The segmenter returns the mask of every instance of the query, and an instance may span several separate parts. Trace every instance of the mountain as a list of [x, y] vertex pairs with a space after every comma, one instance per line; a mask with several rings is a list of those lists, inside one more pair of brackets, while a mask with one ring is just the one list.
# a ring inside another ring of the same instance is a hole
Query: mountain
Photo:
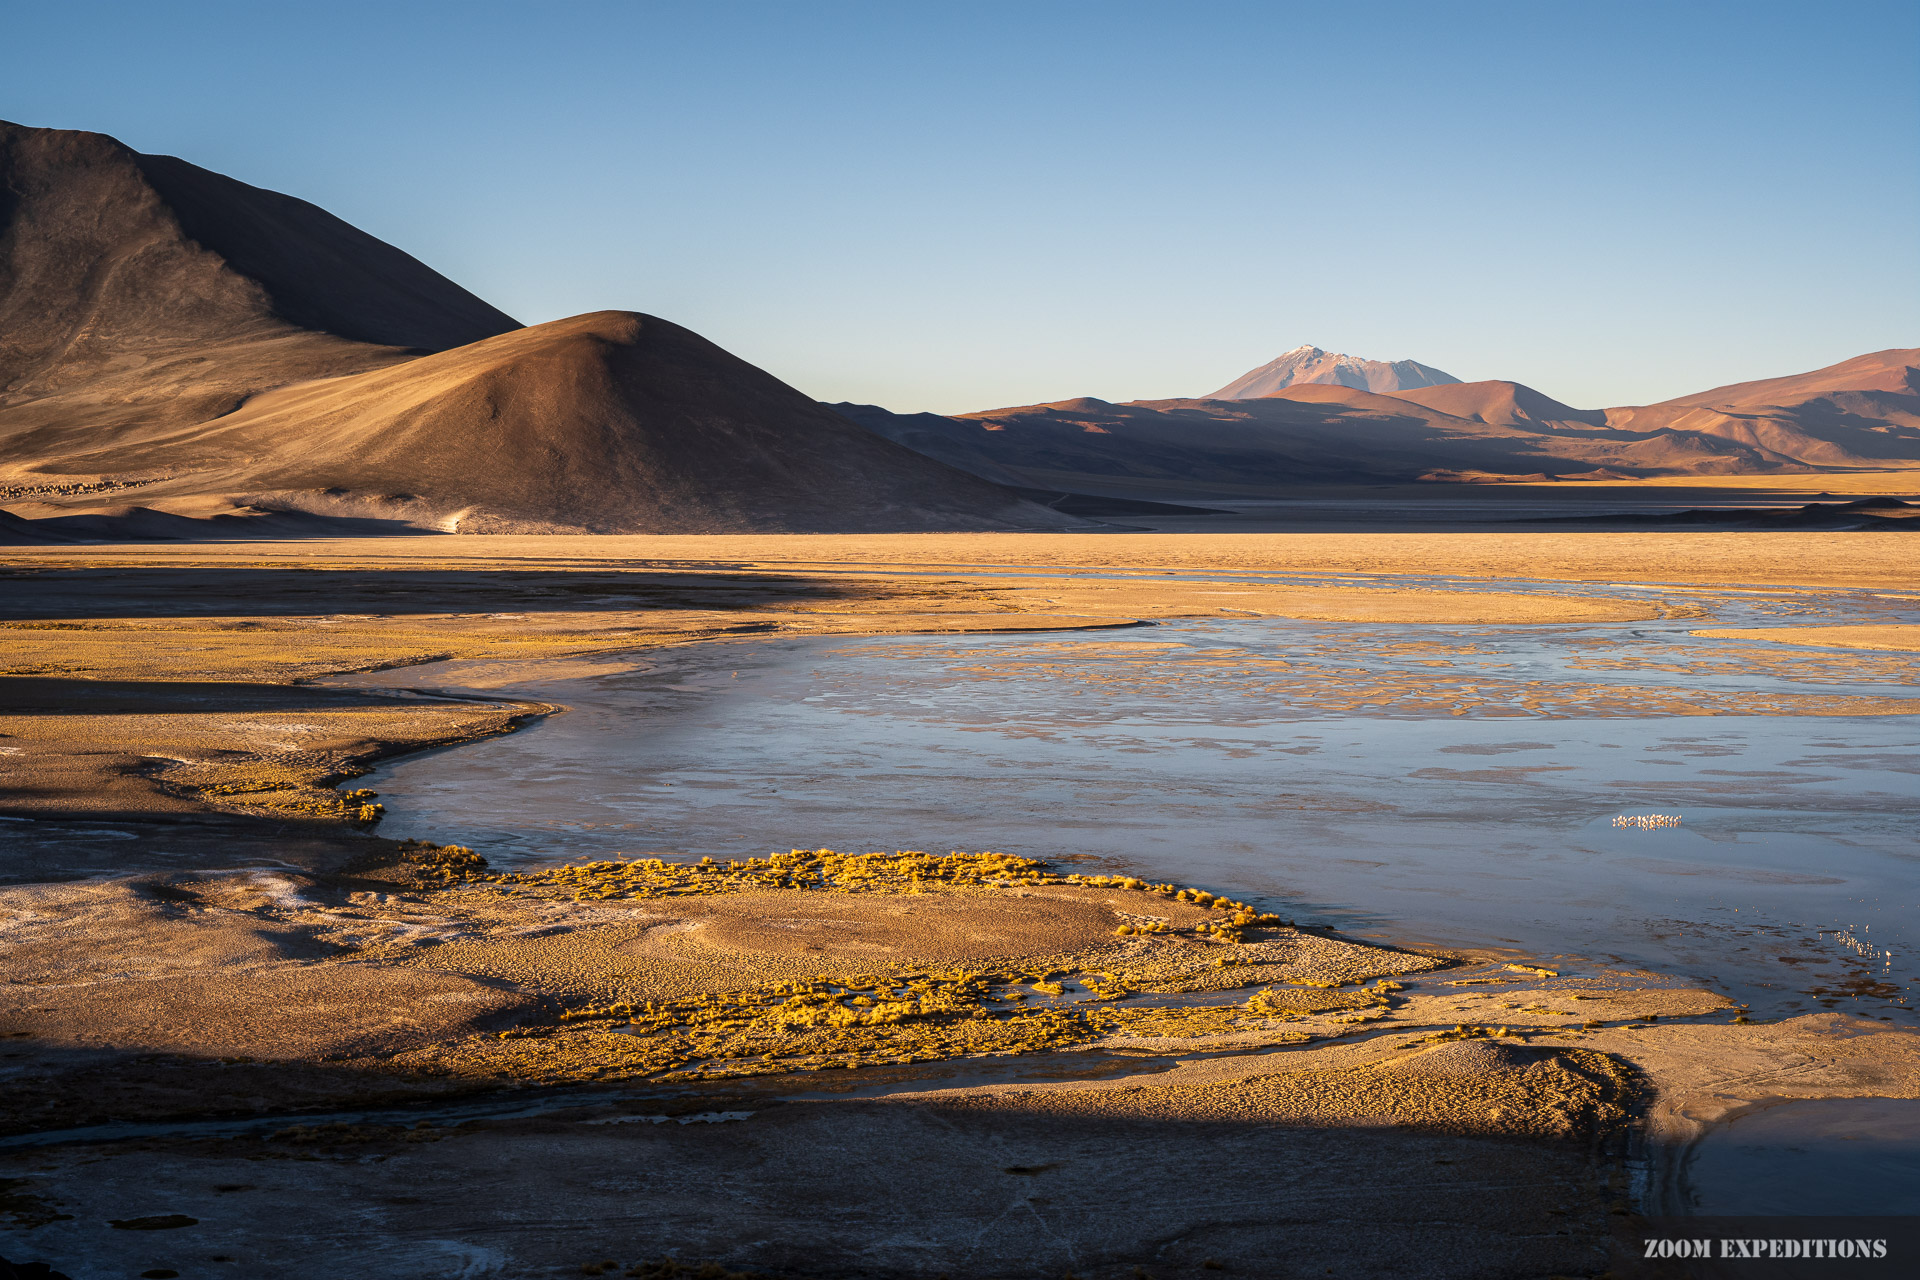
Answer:
[[1322, 350], [1316, 346], [1302, 345], [1247, 373], [1207, 397], [1211, 399], [1247, 399], [1270, 395], [1291, 387], [1310, 384], [1330, 384], [1383, 393], [1458, 383], [1458, 379], [1440, 370], [1414, 361], [1380, 362]]
[[[986, 482], [875, 438], [770, 376], [678, 325], [631, 312], [601, 312], [533, 326], [360, 375], [311, 381], [263, 392], [229, 415], [157, 442], [117, 446], [109, 455], [72, 458], [86, 471], [99, 462], [136, 470], [174, 466], [194, 469], [194, 484], [243, 493], [253, 507], [347, 487], [402, 511], [432, 505], [422, 523], [450, 520], [464, 532], [701, 532], [1036, 527], [1067, 525]], [[376, 508], [340, 502], [335, 509], [366, 515]]]
[[1802, 374], [1725, 386], [1651, 405], [1606, 410], [1608, 426], [1625, 431], [1671, 431], [1738, 442], [1802, 468], [1898, 468], [1920, 465], [1920, 349], [1886, 349]]
[[403, 253], [305, 202], [243, 184], [172, 158], [141, 155], [105, 135], [0, 125], [0, 421], [5, 423], [9, 460], [108, 428], [150, 429], [185, 424], [226, 412], [259, 387], [387, 365], [420, 350], [441, 350], [512, 330], [517, 322]]
[[1605, 411], [1577, 410], [1519, 383], [1501, 380], [1491, 380], [1402, 390], [1393, 394], [1394, 398], [1456, 417], [1493, 425], [1526, 426], [1561, 423], [1605, 426]]
[[[1513, 431], [1428, 413], [1411, 404], [1340, 386], [1312, 385], [1290, 389], [1288, 395], [1246, 400], [1167, 400], [1116, 404], [1088, 397], [946, 417], [944, 429], [927, 420], [935, 415], [904, 415], [895, 423], [862, 417], [870, 428], [956, 465], [1037, 486], [1084, 490], [1148, 487], [1169, 497], [1301, 484], [1408, 481], [1469, 455], [1486, 466], [1504, 466], [1514, 462]], [[1452, 421], [1458, 431], [1435, 431], [1434, 419]]]
[[997, 465], [977, 452], [952, 446], [942, 428], [951, 426], [954, 420], [928, 413], [898, 415], [878, 406], [842, 402], [825, 406], [874, 433], [954, 467], [1002, 485], [1026, 499], [1067, 514], [1096, 518], [1157, 515], [1219, 514], [1219, 509], [1075, 492], [1071, 490], [1030, 486], [1015, 470]]
[[1743, 407], [1791, 405], [1838, 393], [1871, 392], [1911, 397], [1920, 392], [1920, 349], [1890, 349], [1854, 358], [1802, 374], [1730, 385], [1664, 402], [1668, 405]]
[[0, 502], [30, 526], [52, 520], [104, 533], [180, 527], [178, 518], [303, 513], [407, 527], [473, 531], [694, 532], [1058, 528], [1082, 522], [865, 432], [755, 367], [664, 319], [609, 311], [527, 328], [401, 251], [301, 200], [249, 186], [171, 157], [143, 155], [104, 135], [0, 124]]
[[1805, 374], [1713, 390], [1652, 406], [1582, 411], [1516, 382], [1447, 383], [1386, 394], [1340, 384], [1303, 382], [1262, 396], [1111, 403], [1087, 397], [945, 417], [930, 414], [859, 418], [872, 430], [943, 460], [1011, 484], [1198, 497], [1312, 484], [1814, 473], [1824, 470], [1913, 469], [1920, 480], [1920, 349], [1881, 352]]

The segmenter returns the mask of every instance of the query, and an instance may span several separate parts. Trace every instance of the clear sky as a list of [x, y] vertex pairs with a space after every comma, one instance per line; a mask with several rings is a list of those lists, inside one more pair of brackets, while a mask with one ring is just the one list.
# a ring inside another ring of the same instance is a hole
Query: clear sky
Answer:
[[1511, 377], [1581, 407], [1638, 403], [1920, 342], [1920, 3], [1677, 0], [1487, 3], [926, 2], [418, 3], [10, 3], [0, 53], [0, 118], [101, 132], [314, 202], [409, 251], [527, 323], [606, 307], [647, 311], [687, 325], [817, 397], [950, 412], [1091, 395], [1113, 400], [1202, 394], [1302, 341], [1377, 359], [1416, 358], [1467, 379]]

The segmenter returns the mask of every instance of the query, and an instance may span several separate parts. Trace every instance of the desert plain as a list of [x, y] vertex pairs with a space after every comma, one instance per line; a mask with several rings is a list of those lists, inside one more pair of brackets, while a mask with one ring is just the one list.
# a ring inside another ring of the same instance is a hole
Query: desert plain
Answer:
[[[1070, 669], [1077, 646], [1165, 644], [1184, 627], [1268, 627], [1281, 654], [1325, 651], [1297, 688], [1275, 684], [1270, 719], [1498, 721], [1506, 738], [1538, 739], [1578, 721], [1630, 716], [1690, 727], [1766, 714], [1830, 737], [1855, 725], [1911, 725], [1920, 622], [1904, 533], [1574, 532], [408, 537], [17, 547], [0, 555], [0, 767], [3, 771], [0, 1032], [7, 1093], [0, 1206], [11, 1238], [74, 1275], [756, 1275], [805, 1276], [1597, 1275], [1629, 1265], [1621, 1244], [1647, 1216], [1699, 1208], [1691, 1161], [1731, 1121], [1797, 1101], [1920, 1100], [1920, 1044], [1905, 959], [1803, 946], [1772, 1004], [1760, 988], [1581, 945], [1518, 945], [1506, 930], [1418, 925], [1271, 884], [1182, 877], [1068, 801], [1021, 852], [890, 817], [886, 843], [825, 849], [802, 796], [728, 812], [754, 836], [719, 854], [644, 842], [614, 851], [531, 817], [511, 844], [463, 843], [467, 814], [412, 799], [413, 768], [456, 786], [470, 771], [502, 831], [540, 779], [484, 770], [485, 753], [560, 732], [586, 712], [559, 695], [666, 654], [694, 662], [842, 638], [961, 639], [992, 700], [997, 664], [1040, 663], [1075, 699], [1137, 693], [1135, 667]], [[1580, 638], [1571, 665], [1463, 672], [1478, 644], [1548, 634]], [[1650, 627], [1690, 639], [1687, 656], [1628, 643]]]

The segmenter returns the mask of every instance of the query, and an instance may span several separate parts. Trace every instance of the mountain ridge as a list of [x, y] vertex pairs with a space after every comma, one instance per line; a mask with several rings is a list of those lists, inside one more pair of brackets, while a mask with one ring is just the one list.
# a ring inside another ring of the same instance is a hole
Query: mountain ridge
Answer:
[[1720, 388], [1656, 405], [1577, 410], [1520, 383], [1501, 380], [1443, 384], [1388, 394], [1331, 383], [1301, 383], [1248, 399], [1199, 398], [1113, 403], [1087, 397], [955, 415], [917, 415], [910, 431], [869, 414], [866, 425], [957, 466], [990, 469], [995, 476], [1063, 487], [1158, 484], [1171, 496], [1298, 484], [1578, 479], [1913, 469], [1920, 489], [1920, 398], [1895, 389], [1920, 385], [1920, 349], [1890, 349], [1804, 373]]

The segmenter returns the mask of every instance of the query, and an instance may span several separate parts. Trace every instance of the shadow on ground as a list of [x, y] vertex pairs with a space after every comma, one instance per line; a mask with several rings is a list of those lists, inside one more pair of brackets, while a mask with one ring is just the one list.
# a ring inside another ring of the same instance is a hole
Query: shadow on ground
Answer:
[[17, 567], [0, 570], [0, 619], [16, 621], [148, 616], [158, 617], [394, 615], [522, 610], [539, 612], [644, 609], [726, 610], [763, 607], [780, 600], [850, 600], [884, 596], [896, 588], [814, 581], [748, 573], [586, 570], [572, 571], [419, 569], [345, 570], [280, 564], [249, 567], [36, 569]]
[[[8, 1152], [0, 1170], [44, 1220], [18, 1231], [7, 1256], [40, 1258], [79, 1275], [136, 1275], [153, 1268], [309, 1277], [567, 1276], [612, 1261], [619, 1270], [667, 1254], [720, 1261], [729, 1269], [799, 1277], [1013, 1277], [1408, 1276], [1497, 1278], [1596, 1273], [1607, 1266], [1611, 1159], [1582, 1144], [1468, 1136], [1395, 1127], [1166, 1119], [1087, 1113], [1000, 1097], [920, 1102], [693, 1099], [611, 1107], [587, 1097], [578, 1113], [414, 1128], [410, 1117], [248, 1137], [181, 1137]], [[180, 1224], [145, 1232], [112, 1225], [143, 1219]]]

